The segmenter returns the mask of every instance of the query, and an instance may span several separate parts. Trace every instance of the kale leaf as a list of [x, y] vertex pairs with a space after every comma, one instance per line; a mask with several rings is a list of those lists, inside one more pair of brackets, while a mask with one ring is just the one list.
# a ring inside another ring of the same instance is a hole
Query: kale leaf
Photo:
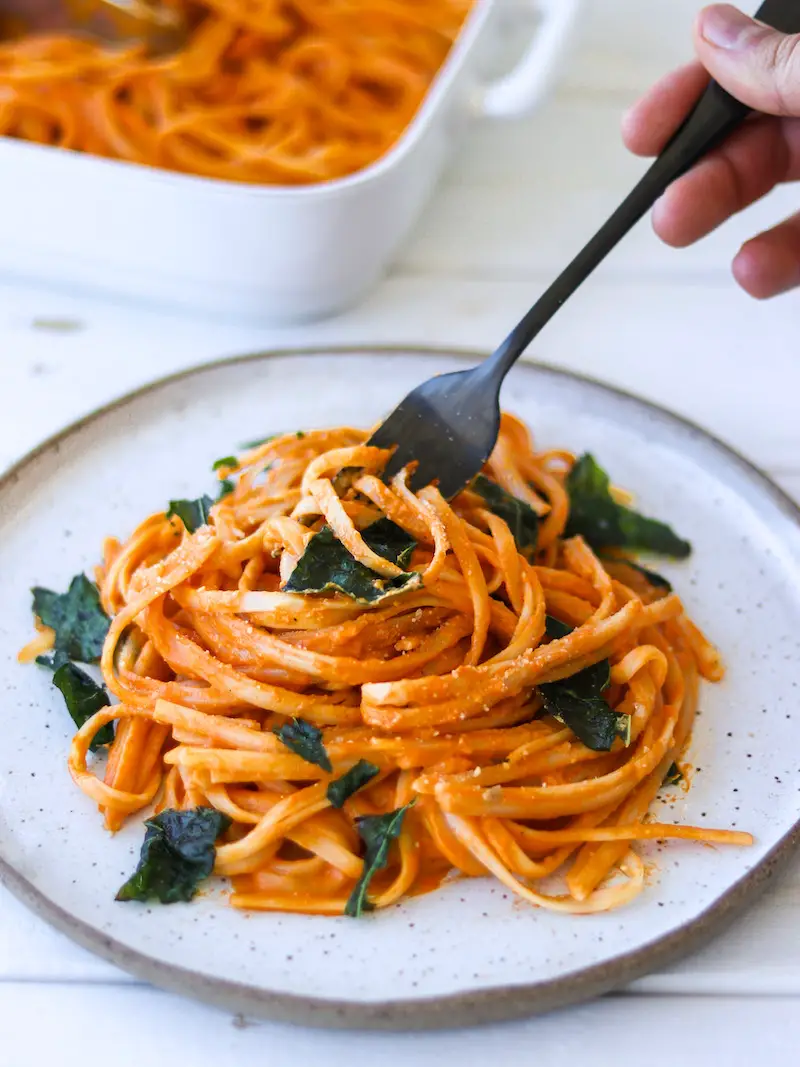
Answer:
[[394, 811], [381, 815], [360, 816], [356, 821], [359, 834], [365, 845], [364, 865], [363, 872], [345, 906], [345, 916], [358, 917], [373, 907], [366, 896], [371, 880], [378, 871], [387, 866], [390, 843], [399, 837], [402, 827], [405, 814], [415, 801], [410, 803]]
[[216, 854], [215, 841], [231, 825], [229, 817], [209, 807], [199, 807], [188, 811], [168, 809], [145, 821], [146, 831], [138, 865], [134, 873], [117, 892], [116, 899], [122, 901], [155, 899], [165, 904], [191, 900], [197, 891], [199, 882], [210, 874], [213, 869]]
[[361, 758], [357, 763], [341, 776], [330, 782], [327, 789], [327, 798], [333, 807], [342, 808], [346, 800], [380, 773], [380, 768], [368, 761]]
[[470, 488], [482, 497], [490, 511], [506, 522], [513, 536], [520, 554], [530, 555], [537, 546], [539, 520], [535, 511], [525, 502], [517, 498], [483, 475], [478, 475], [471, 484]]
[[54, 650], [51, 655], [41, 654], [36, 657], [36, 664], [47, 668], [54, 672], [62, 666], [71, 662], [66, 653], [61, 650]]
[[547, 615], [545, 621], [545, 629], [547, 636], [554, 640], [562, 638], [567, 636], [573, 632], [573, 628], [553, 616]]
[[211, 467], [213, 473], [221, 469], [226, 468], [234, 469], [238, 467], [238, 461], [236, 456], [231, 455], [216, 460]]
[[585, 454], [576, 462], [567, 479], [566, 486], [570, 501], [570, 510], [565, 536], [582, 535], [593, 549], [615, 547], [656, 553], [680, 559], [688, 557], [691, 552], [691, 544], [676, 535], [668, 525], [645, 517], [615, 501], [610, 493], [610, 478], [589, 453]]
[[[111, 704], [106, 690], [95, 682], [88, 674], [70, 662], [65, 662], [55, 670], [52, 681], [54, 686], [62, 693], [67, 709], [75, 725], [80, 729], [96, 712]], [[113, 723], [106, 723], [95, 735], [89, 747], [91, 751], [96, 751], [99, 747], [111, 744], [114, 739]]]
[[667, 593], [671, 593], [673, 589], [672, 585], [669, 580], [657, 572], [644, 567], [637, 563], [626, 558], [621, 560], [615, 560], [615, 562], [620, 562], [638, 573], [654, 588], [662, 590]]
[[669, 768], [665, 776], [662, 784], [665, 786], [674, 786], [681, 782], [684, 776], [677, 763], [673, 762]]
[[[539, 686], [546, 712], [568, 726], [583, 744], [595, 751], [610, 751], [616, 737], [621, 737], [626, 746], [630, 743], [631, 716], [621, 713], [616, 713], [601, 696], [610, 684], [610, 666], [608, 660], [603, 660], [567, 678]], [[553, 639], [563, 638], [573, 630], [556, 618], [548, 616], [546, 622], [546, 633]]]
[[181, 499], [177, 500], [171, 500], [166, 515], [167, 519], [176, 516], [182, 521], [188, 533], [192, 534], [201, 527], [208, 524], [210, 510], [215, 502], [208, 495], [204, 495], [196, 500]]
[[40, 657], [38, 661], [55, 669], [68, 660], [75, 660], [86, 663], [97, 662], [101, 657], [104, 641], [111, 622], [102, 608], [97, 587], [82, 573], [72, 579], [68, 591], [63, 595], [38, 586], [32, 589], [33, 599], [32, 610], [43, 624], [53, 629], [55, 633], [54, 652], [52, 659]]
[[[415, 588], [421, 584], [421, 577], [415, 572], [407, 572], [392, 578], [383, 578], [355, 559], [345, 546], [338, 541], [330, 527], [325, 526], [311, 538], [284, 588], [286, 592], [309, 593], [340, 592], [361, 603], [374, 603], [399, 591]], [[409, 561], [416, 544], [415, 540], [391, 520], [382, 517], [361, 532], [362, 539], [374, 552], [402, 567]]]
[[296, 718], [291, 722], [275, 728], [274, 732], [286, 747], [306, 761], [317, 765], [329, 773], [333, 770], [328, 754], [323, 743], [321, 730], [312, 724], [300, 718]]

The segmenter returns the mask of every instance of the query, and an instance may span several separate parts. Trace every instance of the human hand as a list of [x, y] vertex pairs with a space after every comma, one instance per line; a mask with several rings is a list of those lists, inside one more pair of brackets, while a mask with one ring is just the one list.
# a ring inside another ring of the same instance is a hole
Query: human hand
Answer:
[[[698, 60], [661, 79], [625, 116], [622, 133], [627, 147], [637, 155], [657, 156], [697, 100], [711, 76], [738, 99], [763, 114], [750, 119], [721, 146], [673, 184], [655, 206], [653, 220], [655, 231], [668, 245], [684, 247], [707, 235], [732, 215], [768, 194], [776, 185], [800, 179], [800, 35], [786, 35], [760, 24], [728, 4], [715, 4], [699, 13], [693, 37]], [[746, 242], [733, 261], [733, 276], [750, 295], [763, 300], [800, 285], [800, 213]]]

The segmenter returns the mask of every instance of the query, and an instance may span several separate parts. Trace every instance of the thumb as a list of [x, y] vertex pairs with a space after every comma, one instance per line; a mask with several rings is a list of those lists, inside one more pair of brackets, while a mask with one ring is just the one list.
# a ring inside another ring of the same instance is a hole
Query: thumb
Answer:
[[800, 116], [800, 35], [787, 35], [756, 21], [729, 4], [717, 4], [700, 11], [695, 28], [695, 45], [699, 59], [713, 77], [732, 95], [752, 108], [768, 114]]

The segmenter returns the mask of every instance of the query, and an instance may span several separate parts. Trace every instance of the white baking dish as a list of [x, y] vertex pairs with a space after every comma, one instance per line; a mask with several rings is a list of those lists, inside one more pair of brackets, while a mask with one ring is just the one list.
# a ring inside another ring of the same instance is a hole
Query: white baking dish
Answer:
[[188, 176], [0, 138], [0, 272], [254, 321], [283, 322], [323, 316], [354, 302], [380, 278], [423, 207], [469, 116], [501, 117], [519, 113], [534, 106], [545, 93], [581, 0], [529, 0], [542, 16], [536, 35], [518, 66], [498, 83], [481, 88], [479, 74], [483, 57], [494, 42], [502, 0], [479, 0], [413, 123], [393, 149], [377, 163], [345, 179], [307, 187], [250, 186]]

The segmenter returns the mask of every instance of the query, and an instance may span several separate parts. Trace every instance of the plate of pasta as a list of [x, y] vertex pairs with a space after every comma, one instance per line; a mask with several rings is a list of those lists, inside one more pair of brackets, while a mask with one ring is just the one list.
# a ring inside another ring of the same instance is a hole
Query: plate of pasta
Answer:
[[380, 349], [269, 353], [220, 362], [156, 383], [73, 426], [19, 463], [0, 483], [0, 551], [7, 587], [0, 627], [0, 675], [7, 693], [0, 767], [0, 878], [29, 906], [85, 946], [149, 981], [241, 1012], [323, 1025], [448, 1027], [539, 1012], [617, 987], [698, 947], [751, 901], [798, 839], [800, 771], [792, 761], [795, 684], [789, 665], [800, 621], [800, 532], [796, 507], [759, 472], [703, 431], [654, 406], [590, 380], [538, 365], [521, 366], [507, 384], [499, 442], [483, 471], [459, 497], [445, 501], [434, 484], [413, 492], [406, 471], [385, 482], [381, 475], [389, 453], [368, 445], [369, 430], [418, 380], [461, 367], [477, 354]]

